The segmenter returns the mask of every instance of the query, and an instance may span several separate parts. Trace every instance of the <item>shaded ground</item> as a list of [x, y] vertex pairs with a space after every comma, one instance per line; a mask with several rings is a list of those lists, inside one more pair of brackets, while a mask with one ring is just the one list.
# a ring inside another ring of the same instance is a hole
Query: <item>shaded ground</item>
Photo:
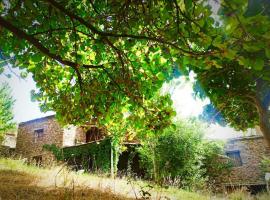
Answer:
[[41, 200], [46, 200], [50, 199], [55, 200], [72, 200], [76, 199], [89, 200], [98, 200], [96, 199], [105, 200], [129, 200], [126, 198], [117, 196], [108, 191], [103, 192], [95, 190], [88, 188], [71, 188], [45, 187], [41, 187], [34, 185], [37, 178], [33, 176], [23, 172], [14, 171], [10, 170], [0, 170], [0, 200], [32, 200], [36, 199]]

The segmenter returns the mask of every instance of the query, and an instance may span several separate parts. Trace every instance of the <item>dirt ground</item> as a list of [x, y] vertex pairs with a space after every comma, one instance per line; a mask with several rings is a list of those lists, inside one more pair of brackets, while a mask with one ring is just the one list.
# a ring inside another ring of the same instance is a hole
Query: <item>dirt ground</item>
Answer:
[[49, 199], [56, 200], [99, 200], [132, 200], [127, 198], [117, 196], [108, 191], [103, 192], [95, 190], [88, 188], [70, 188], [48, 187], [39, 187], [35, 185], [36, 178], [28, 174], [22, 172], [7, 170], [0, 170], [0, 200], [51, 200]]

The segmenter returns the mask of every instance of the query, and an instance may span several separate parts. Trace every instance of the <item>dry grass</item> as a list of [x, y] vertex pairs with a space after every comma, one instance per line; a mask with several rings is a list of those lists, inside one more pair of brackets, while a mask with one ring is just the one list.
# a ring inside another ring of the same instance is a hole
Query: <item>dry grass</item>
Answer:
[[94, 200], [98, 199], [105, 200], [109, 199], [116, 200], [126, 200], [127, 198], [117, 196], [113, 194], [109, 191], [107, 192], [103, 192], [95, 190], [88, 188], [78, 188], [70, 189], [72, 188], [39, 187], [33, 184], [36, 180], [36, 178], [26, 173], [9, 170], [0, 171], [0, 199], [9, 200], [13, 200], [17, 199], [24, 200], [35, 200], [33, 199], [46, 200], [50, 199], [59, 200], [73, 200], [77, 199], [86, 200]]
[[112, 179], [100, 176], [88, 174], [81, 174], [68, 170], [64, 165], [60, 166], [55, 166], [48, 168], [40, 168], [30, 165], [26, 165], [23, 160], [3, 159], [0, 158], [0, 200], [41, 200], [45, 199], [66, 200], [77, 200], [81, 199], [94, 200], [111, 200], [109, 199], [118, 200], [138, 199], [142, 198], [141, 191], [149, 191], [152, 200], [270, 200], [270, 195], [265, 193], [256, 196], [252, 196], [248, 193], [244, 191], [236, 191], [230, 195], [220, 194], [216, 196], [207, 192], [190, 192], [171, 187], [166, 189], [156, 186], [151, 189], [147, 188], [148, 183], [143, 181], [131, 181], [125, 178], [119, 179]]
[[95, 188], [91, 188], [85, 185], [81, 185], [75, 184], [75, 180], [70, 178], [74, 173], [68, 173], [65, 168], [57, 167], [50, 169], [44, 169], [26, 165], [21, 161], [16, 161], [9, 159], [0, 159], [0, 200], [7, 200], [46, 200], [50, 199], [55, 200], [98, 200], [96, 199], [105, 200], [131, 200], [131, 198], [124, 197], [120, 195], [114, 194], [109, 188], [101, 190]]

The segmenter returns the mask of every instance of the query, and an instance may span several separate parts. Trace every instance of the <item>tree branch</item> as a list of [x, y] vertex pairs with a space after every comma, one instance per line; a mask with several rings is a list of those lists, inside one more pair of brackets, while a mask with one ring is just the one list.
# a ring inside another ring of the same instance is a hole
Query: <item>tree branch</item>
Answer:
[[53, 32], [67, 30], [72, 31], [73, 27], [63, 27], [61, 28], [51, 29], [43, 31], [37, 32], [30, 35], [33, 36], [34, 36], [43, 34]]
[[181, 48], [177, 45], [171, 42], [169, 42], [161, 38], [151, 37], [143, 35], [122, 34], [117, 34], [110, 32], [106, 32], [98, 30], [97, 28], [90, 23], [79, 16], [76, 15], [71, 12], [63, 7], [62, 5], [57, 2], [53, 0], [44, 0], [46, 1], [69, 17], [76, 20], [88, 28], [94, 33], [100, 36], [107, 37], [111, 37], [130, 38], [134, 39], [147, 40], [157, 42], [162, 44], [171, 46], [180, 51], [187, 54], [196, 56], [201, 55], [207, 55], [215, 53], [213, 52], [201, 52], [189, 51]]
[[[34, 46], [42, 53], [51, 58], [58, 61], [59, 62], [64, 65], [70, 66], [76, 70], [78, 66], [76, 63], [68, 60], [63, 59], [62, 57], [56, 54], [51, 53], [49, 49], [48, 49], [39, 42], [39, 40], [32, 36], [28, 34], [16, 27], [6, 20], [1, 16], [0, 17], [0, 25], [10, 31], [19, 38], [27, 41]], [[83, 64], [82, 67], [89, 68], [101, 68], [104, 66], [102, 65], [89, 65]]]

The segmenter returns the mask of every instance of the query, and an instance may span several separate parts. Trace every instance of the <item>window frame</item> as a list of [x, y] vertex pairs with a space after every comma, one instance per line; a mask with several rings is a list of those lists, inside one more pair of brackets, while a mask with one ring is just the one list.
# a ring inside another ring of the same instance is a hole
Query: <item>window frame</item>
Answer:
[[37, 128], [39, 129], [34, 129], [34, 143], [37, 143], [38, 139], [43, 137], [44, 135], [44, 128]]
[[239, 167], [243, 166], [243, 164], [240, 150], [234, 150], [230, 151], [226, 151], [226, 156], [229, 158], [233, 165], [233, 167]]

